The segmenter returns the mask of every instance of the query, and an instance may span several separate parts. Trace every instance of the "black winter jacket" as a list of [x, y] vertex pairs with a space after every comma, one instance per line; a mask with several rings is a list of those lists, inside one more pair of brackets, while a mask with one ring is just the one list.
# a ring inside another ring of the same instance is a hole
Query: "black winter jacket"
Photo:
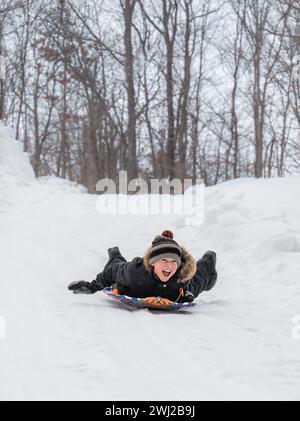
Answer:
[[149, 262], [150, 254], [150, 248], [146, 253], [144, 258], [137, 257], [128, 263], [122, 255], [118, 247], [114, 247], [108, 250], [109, 260], [104, 269], [91, 284], [91, 290], [95, 292], [111, 286], [118, 288], [121, 293], [129, 296], [143, 298], [153, 296], [158, 296], [174, 301], [181, 301], [180, 294], [180, 288], [193, 292], [195, 299], [201, 292], [210, 290], [216, 284], [217, 276], [213, 262], [208, 258], [203, 258], [197, 261], [190, 255], [184, 247], [181, 247], [182, 253], [181, 263], [177, 271], [167, 282], [163, 282], [155, 275]]

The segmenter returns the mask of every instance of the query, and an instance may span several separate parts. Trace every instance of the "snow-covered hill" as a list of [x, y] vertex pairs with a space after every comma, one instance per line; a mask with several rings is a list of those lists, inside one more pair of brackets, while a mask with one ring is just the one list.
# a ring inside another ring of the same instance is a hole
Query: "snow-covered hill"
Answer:
[[[181, 218], [134, 216], [103, 216], [96, 212], [97, 197], [87, 194], [84, 188], [55, 178], [34, 179], [27, 159], [5, 128], [0, 127], [0, 330], [0, 399], [38, 399], [131, 400], [300, 399], [300, 340], [296, 334], [295, 316], [300, 315], [300, 177], [260, 180], [242, 179], [205, 189], [205, 220], [202, 226], [186, 226]], [[167, 228], [173, 230], [177, 241], [199, 258], [208, 249], [217, 250], [219, 281], [213, 290], [199, 296], [195, 309], [188, 313], [156, 313], [145, 310], [128, 311], [100, 293], [90, 296], [74, 296], [65, 289], [70, 281], [80, 279], [92, 280], [106, 262], [108, 247], [118, 245], [127, 259], [142, 254], [156, 234]]]

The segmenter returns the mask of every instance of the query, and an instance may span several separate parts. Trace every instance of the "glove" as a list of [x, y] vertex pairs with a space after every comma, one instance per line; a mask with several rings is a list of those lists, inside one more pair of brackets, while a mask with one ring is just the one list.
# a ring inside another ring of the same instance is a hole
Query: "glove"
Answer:
[[194, 294], [192, 292], [188, 291], [186, 291], [184, 296], [183, 298], [183, 302], [190, 302], [194, 301]]
[[91, 283], [90, 282], [82, 281], [77, 281], [70, 283], [68, 287], [68, 290], [72, 291], [75, 294], [93, 294], [94, 292], [91, 287]]

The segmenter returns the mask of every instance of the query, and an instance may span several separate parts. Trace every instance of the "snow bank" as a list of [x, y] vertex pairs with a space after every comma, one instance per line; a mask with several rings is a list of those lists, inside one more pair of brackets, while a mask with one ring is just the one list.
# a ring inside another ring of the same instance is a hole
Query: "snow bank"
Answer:
[[[5, 328], [5, 335], [0, 333], [0, 400], [67, 400], [208, 400], [271, 399], [275, 400], [300, 399], [300, 327], [300, 282], [300, 201], [300, 177], [265, 180], [242, 179], [205, 189], [204, 222], [187, 225], [184, 217], [140, 215], [100, 215], [97, 211], [97, 196], [85, 194], [82, 187], [52, 177], [33, 182], [33, 175], [27, 159], [5, 129], [0, 128], [1, 173], [2, 179], [25, 183], [21, 189], [14, 189], [14, 196], [5, 212], [0, 211], [0, 321]], [[75, 296], [67, 291], [67, 283], [78, 279], [92, 280], [107, 261], [107, 248], [118, 245], [128, 260], [143, 253], [155, 236], [165, 229], [173, 230], [176, 240], [199, 259], [207, 249], [216, 249], [219, 278], [216, 287], [198, 298], [196, 307], [189, 313], [152, 313], [146, 310], [128, 311], [100, 293], [90, 296]]]
[[[286, 322], [290, 321], [293, 314], [300, 312], [299, 299], [300, 289], [296, 280], [300, 278], [300, 203], [299, 199], [300, 189], [300, 176], [293, 177], [255, 180], [245, 179], [224, 183], [206, 190], [205, 215], [204, 223], [196, 231], [201, 243], [205, 247], [215, 249], [222, 260], [227, 276], [231, 276], [233, 283], [235, 279], [239, 290], [230, 290], [231, 296], [240, 295], [240, 285], [248, 290], [247, 294], [261, 304], [264, 309], [268, 308], [271, 313], [273, 306], [279, 305], [282, 311], [286, 302], [285, 315], [278, 316], [286, 318]], [[226, 296], [228, 291], [224, 288]]]
[[[5, 207], [14, 205], [19, 206], [18, 198], [27, 201], [30, 191], [26, 189], [35, 187], [39, 193], [39, 197], [46, 197], [47, 195], [60, 193], [62, 196], [70, 193], [79, 194], [84, 193], [88, 190], [83, 186], [73, 182], [52, 176], [44, 177], [36, 179], [28, 155], [23, 152], [23, 146], [21, 142], [14, 140], [14, 134], [13, 130], [3, 125], [0, 120], [0, 204], [3, 212]], [[39, 189], [39, 186], [43, 187]]]
[[2, 185], [9, 183], [28, 184], [28, 182], [32, 182], [34, 179], [34, 173], [29, 161], [27, 154], [23, 152], [23, 145], [19, 142], [14, 140], [14, 134], [12, 130], [6, 127], [0, 122], [0, 182]]
[[268, 261], [277, 262], [282, 259], [294, 259], [293, 254], [296, 253], [295, 259], [299, 258], [300, 246], [300, 203], [299, 199], [300, 189], [300, 176], [281, 179], [241, 180], [234, 182], [223, 183], [207, 190], [205, 206], [206, 210], [204, 224], [198, 229], [204, 241], [210, 243], [214, 247], [222, 250], [232, 256], [231, 260], [236, 258], [236, 254], [243, 256], [243, 263], [249, 270], [253, 268], [254, 262]]

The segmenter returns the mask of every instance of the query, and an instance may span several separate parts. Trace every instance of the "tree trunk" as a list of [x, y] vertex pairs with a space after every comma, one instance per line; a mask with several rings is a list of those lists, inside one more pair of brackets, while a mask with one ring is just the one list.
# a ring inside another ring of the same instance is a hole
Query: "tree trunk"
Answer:
[[180, 120], [178, 134], [178, 141], [179, 163], [180, 166], [179, 171], [179, 176], [182, 181], [186, 176], [186, 163], [187, 141], [188, 110], [188, 103], [190, 88], [191, 69], [190, 40], [191, 33], [190, 6], [185, 0], [185, 28], [184, 51], [184, 75], [182, 84], [181, 95], [182, 100], [180, 108]]
[[132, 19], [136, 0], [125, 0], [125, 3], [123, 7], [123, 11], [125, 24], [124, 38], [125, 52], [125, 72], [127, 88], [128, 111], [127, 134], [128, 151], [127, 164], [128, 178], [131, 180], [138, 177], [136, 137], [136, 108], [135, 99], [134, 76], [134, 62], [132, 42], [132, 28], [133, 24]]
[[[175, 131], [175, 120], [173, 99], [174, 93], [173, 70], [174, 50], [174, 46], [177, 29], [177, 2], [175, 1], [174, 5], [170, 5], [169, 9], [167, 9], [167, 0], [163, 0], [163, 12], [164, 36], [167, 53], [166, 75], [167, 95], [167, 117], [168, 122], [167, 139], [167, 146], [166, 150], [167, 154], [166, 158], [167, 164], [167, 172], [170, 179], [173, 179], [175, 174], [175, 152], [176, 148]], [[171, 36], [169, 32], [169, 23], [171, 18], [173, 6], [175, 8]]]

